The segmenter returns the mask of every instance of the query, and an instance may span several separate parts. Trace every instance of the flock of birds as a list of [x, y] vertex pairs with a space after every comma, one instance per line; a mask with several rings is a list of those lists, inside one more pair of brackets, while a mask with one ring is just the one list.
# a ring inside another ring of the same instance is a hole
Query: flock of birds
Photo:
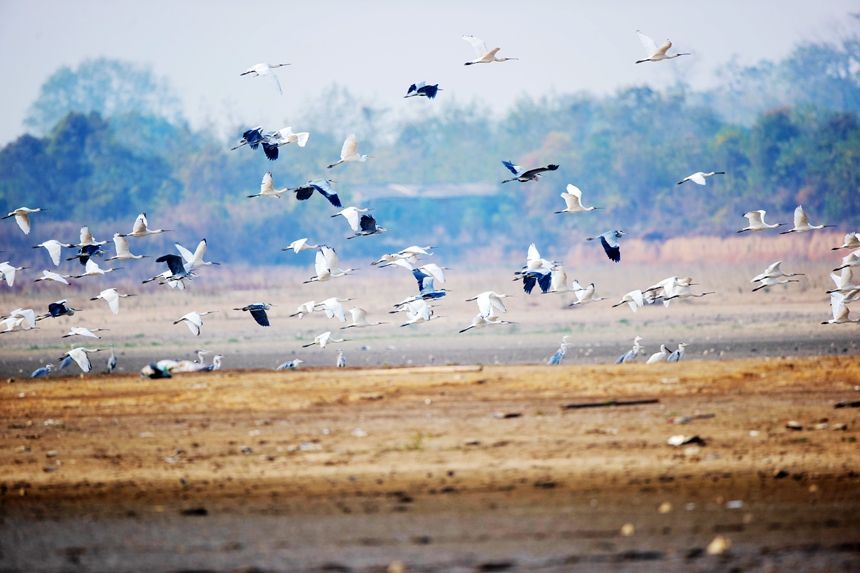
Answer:
[[[425, 262], [433, 247], [413, 245], [397, 252], [386, 254], [370, 265], [380, 267], [399, 266], [413, 273], [419, 291], [395, 304], [389, 314], [406, 313], [401, 328], [442, 318], [433, 310], [448, 291], [435, 285], [445, 283], [445, 266]], [[279, 198], [290, 192], [301, 202], [319, 194], [339, 211], [330, 216], [343, 216], [353, 233], [348, 239], [378, 235], [387, 231], [366, 208], [343, 206], [329, 178], [317, 178], [294, 188], [276, 189], [272, 172], [264, 174], [259, 192], [248, 198]], [[562, 263], [542, 258], [534, 243], [528, 247], [526, 264], [514, 274], [514, 280], [520, 281], [527, 296], [537, 287], [544, 293], [573, 293], [576, 299], [570, 307], [607, 300], [595, 295], [595, 284], [584, 287], [576, 280], [569, 284]], [[104, 241], [96, 241], [85, 225], [76, 244], [50, 239], [32, 247], [45, 249], [54, 265], [59, 267], [63, 249], [78, 249], [67, 261], [78, 260], [83, 267], [83, 273], [62, 275], [46, 269], [34, 280], [69, 284], [67, 280], [108, 275], [121, 267], [101, 268], [95, 259], [105, 256]], [[184, 290], [186, 282], [197, 278], [196, 268], [220, 264], [204, 261], [207, 243], [204, 238], [193, 253], [176, 242], [177, 254], [166, 254], [154, 259], [168, 268], [145, 281], [168, 285], [171, 289]], [[626, 304], [634, 313], [643, 306], [661, 302], [668, 307], [673, 300], [705, 297], [713, 292], [693, 292], [693, 278], [673, 276], [653, 285], [626, 293], [614, 307]], [[822, 324], [860, 322], [849, 318], [848, 304], [860, 299], [860, 286], [853, 283], [852, 268], [860, 265], [860, 249], [850, 253], [831, 276], [837, 287], [829, 292], [833, 318]], [[278, 160], [280, 148], [294, 143], [305, 148], [311, 134], [304, 132], [294, 133], [291, 127], [268, 132], [261, 126], [246, 130], [233, 150], [246, 146], [254, 151], [260, 148], [269, 160]], [[297, 253], [315, 250], [314, 275], [304, 283], [326, 282], [349, 275], [355, 268], [341, 269], [336, 250], [324, 244], [310, 244], [308, 238], [300, 238], [281, 250]], [[496, 326], [515, 324], [501, 317], [508, 312], [503, 301], [511, 295], [487, 291], [466, 300], [476, 302], [478, 313], [460, 333]], [[46, 314], [20, 308], [0, 319], [6, 333], [33, 329], [40, 320], [74, 315], [77, 310], [62, 299], [50, 304]], [[223, 355], [215, 355], [210, 365], [205, 363], [206, 350], [198, 350], [196, 360], [162, 360], [144, 367], [143, 374], [152, 378], [170, 377], [172, 373], [219, 369]], [[128, 237], [138, 239], [170, 230], [149, 228], [145, 212], [139, 214], [129, 234], [114, 233], [115, 254], [104, 261], [137, 261], [147, 256], [132, 254]], [[300, 305], [291, 317], [301, 317], [318, 311], [345, 324], [347, 314], [342, 303], [353, 299], [332, 297], [320, 302], [310, 300]], [[514, 176], [501, 182], [533, 183], [559, 169], [557, 163], [528, 169], [504, 160], [502, 165]], [[753, 291], [794, 281], [800, 273], [784, 273], [778, 260], [751, 281], [759, 284]], [[488, 50], [485, 42], [473, 36], [462, 36], [475, 50], [476, 58], [466, 62], [466, 66], [517, 60], [498, 57], [499, 48]], [[620, 263], [622, 230], [613, 229], [585, 240], [599, 242], [610, 261]], [[661, 46], [637, 30], [648, 57], [635, 62], [658, 62], [689, 54], [667, 54], [673, 44], [668, 40]], [[328, 170], [347, 163], [363, 163], [374, 156], [358, 153], [358, 137], [351, 133], [343, 143], [339, 160], [327, 166]], [[93, 369], [89, 355], [106, 349], [74, 347], [58, 359], [60, 371], [74, 360], [84, 373]], [[577, 214], [602, 209], [583, 206], [581, 190], [571, 184], [561, 196], [566, 207], [554, 214]], [[290, 65], [260, 63], [239, 75], [267, 78], [281, 95], [281, 84], [273, 69]], [[262, 327], [270, 326], [268, 312], [275, 304], [268, 302], [257, 302], [233, 309], [246, 312]], [[767, 231], [785, 224], [766, 224], [764, 209], [743, 214], [750, 224], [737, 233]], [[113, 314], [118, 314], [120, 299], [136, 295], [108, 287], [89, 300], [105, 300]], [[200, 335], [204, 317], [216, 311], [191, 311], [173, 322], [185, 324], [194, 336]], [[31, 232], [30, 216], [48, 209], [20, 207], [3, 218], [14, 218], [25, 235]], [[341, 329], [376, 327], [387, 323], [369, 321], [365, 310], [357, 306], [348, 310], [352, 322]], [[677, 362], [683, 355], [686, 344], [681, 342], [673, 353], [662, 344], [660, 351], [650, 356], [646, 363]], [[405, 98], [421, 97], [433, 100], [442, 89], [419, 81], [409, 86]], [[803, 233], [826, 227], [810, 224], [802, 206], [796, 208], [793, 228], [782, 233]], [[327, 330], [302, 347], [318, 346], [323, 349], [329, 344], [347, 342]], [[63, 337], [101, 338], [96, 333], [107, 329], [74, 326]], [[0, 264], [0, 276], [12, 287], [18, 271], [25, 270], [6, 261]], [[707, 184], [707, 179], [726, 172], [695, 172], [677, 183]], [[617, 363], [634, 362], [644, 351], [637, 336], [631, 349], [617, 359]], [[548, 361], [549, 366], [561, 363], [566, 352], [569, 338], [564, 335], [560, 348]], [[860, 248], [860, 233], [848, 233], [841, 248]], [[109, 373], [116, 369], [116, 357], [112, 344], [106, 366]], [[304, 361], [297, 359], [278, 365], [277, 370], [298, 368]], [[54, 370], [53, 363], [34, 371], [33, 377], [46, 376]], [[347, 363], [341, 348], [335, 365], [345, 367]]]

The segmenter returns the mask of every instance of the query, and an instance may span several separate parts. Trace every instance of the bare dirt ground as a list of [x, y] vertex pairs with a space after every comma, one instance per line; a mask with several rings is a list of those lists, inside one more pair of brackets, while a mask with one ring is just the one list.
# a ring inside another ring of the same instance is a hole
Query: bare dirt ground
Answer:
[[[860, 409], [833, 407], [843, 400], [860, 400], [860, 360], [855, 355], [779, 359], [697, 360], [673, 365], [441, 366], [418, 368], [309, 369], [294, 371], [221, 371], [150, 382], [131, 375], [19, 379], [0, 385], [0, 571], [835, 571], [860, 569]], [[629, 406], [562, 409], [566, 404], [652, 399], [658, 402]], [[700, 437], [705, 443], [673, 447], [666, 440], [676, 434]], [[689, 424], [667, 424], [668, 418], [691, 416]], [[785, 428], [794, 419], [803, 429]]]

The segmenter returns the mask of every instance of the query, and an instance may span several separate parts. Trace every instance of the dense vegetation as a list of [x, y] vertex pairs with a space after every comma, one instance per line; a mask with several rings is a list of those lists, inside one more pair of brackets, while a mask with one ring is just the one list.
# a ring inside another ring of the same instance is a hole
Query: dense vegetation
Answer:
[[[507, 158], [528, 167], [557, 162], [562, 167], [537, 184], [505, 184], [494, 197], [379, 199], [372, 202], [379, 222], [393, 231], [383, 237], [349, 242], [352, 254], [377, 255], [391, 246], [419, 243], [453, 247], [450, 251], [493, 243], [518, 250], [533, 241], [562, 243], [615, 227], [652, 240], [687, 234], [726, 234], [745, 224], [739, 214], [750, 209], [768, 209], [769, 219], [789, 222], [794, 207], [801, 203], [814, 220], [838, 224], [845, 230], [860, 228], [860, 42], [848, 39], [837, 46], [807, 44], [782, 63], [724, 69], [725, 87], [706, 93], [693, 93], [679, 85], [662, 93], [637, 86], [603, 98], [580, 94], [522, 100], [501, 119], [488, 115], [481, 106], [442, 99], [421, 119], [395, 120], [336, 86], [292, 124], [312, 134], [307, 148], [287, 147], [277, 163], [244, 149], [230, 153], [228, 144], [210, 133], [192, 131], [175, 112], [168, 86], [151, 77], [146, 69], [127, 64], [86, 63], [76, 72], [63, 68], [48, 81], [29, 118], [35, 135], [25, 135], [0, 150], [0, 202], [9, 209], [22, 205], [51, 207], [45, 219], [104, 227], [101, 236], [128, 225], [141, 210], [189, 235], [232, 246], [220, 258], [261, 263], [296, 260], [272, 257], [277, 248], [302, 236], [339, 245], [346, 223], [328, 218], [333, 209], [317, 197], [300, 205], [293, 199], [249, 199], [266, 171], [273, 170], [277, 187], [292, 186], [320, 176], [333, 176], [344, 203], [351, 204], [354, 185], [497, 182], [508, 175], [500, 161]], [[364, 152], [376, 155], [373, 161], [328, 172], [323, 167], [338, 154], [347, 123], [358, 131]], [[569, 182], [583, 189], [586, 203], [607, 208], [599, 217], [551, 215], [564, 206], [558, 195]], [[727, 171], [726, 177], [711, 179], [707, 187], [675, 183], [699, 170]], [[20, 241], [7, 226], [0, 230], [4, 241]], [[104, 95], [128, 80], [135, 90], [116, 89], [116, 98]]]

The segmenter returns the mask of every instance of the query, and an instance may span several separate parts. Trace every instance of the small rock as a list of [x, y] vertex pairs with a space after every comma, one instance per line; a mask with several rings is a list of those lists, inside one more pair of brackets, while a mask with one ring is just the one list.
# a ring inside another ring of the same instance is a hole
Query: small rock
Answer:
[[691, 446], [686, 448], [685, 447], [684, 454], [685, 456], [690, 457], [695, 456], [701, 453], [701, 448], [697, 446]]
[[46, 457], [50, 458], [58, 456], [58, 451], [56, 450], [51, 450], [47, 452], [46, 453]]
[[815, 484], [811, 484], [813, 485], [810, 485], [808, 491], [811, 493], [817, 493], [819, 490], [819, 486]]
[[635, 526], [631, 523], [627, 523], [622, 526], [620, 531], [621, 535], [625, 537], [631, 537], [635, 532]]
[[826, 423], [820, 423], [813, 426], [814, 431], [815, 430], [824, 430], [828, 429], [829, 425]]
[[749, 432], [749, 436], [751, 437], [755, 437], [759, 436], [759, 431], [754, 430], [750, 430]]
[[671, 512], [672, 510], [672, 504], [667, 501], [663, 501], [658, 508], [658, 513], [662, 514], [666, 514]]
[[731, 500], [733, 501], [728, 501], [726, 504], [726, 508], [731, 509], [739, 509], [743, 507], [743, 501], [741, 500]]
[[366, 437], [368, 433], [358, 427], [357, 429], [353, 430], [352, 435], [356, 437]]
[[789, 476], [790, 475], [788, 471], [784, 469], [779, 469], [774, 472], [773, 477], [776, 479], [782, 479]]
[[719, 555], [723, 553], [729, 549], [731, 545], [731, 541], [727, 538], [722, 536], [718, 536], [708, 545], [706, 550], [708, 554], [713, 555]]
[[241, 448], [241, 452], [245, 455], [249, 455], [253, 453], [253, 451], [250, 447], [246, 446], [242, 446]]
[[847, 430], [847, 424], [843, 423], [838, 423], [840, 424], [834, 424], [831, 429], [834, 431], [843, 431]]
[[799, 431], [803, 430], [803, 426], [798, 422], [793, 420], [786, 423], [786, 428], [787, 428], [794, 431]]
[[467, 446], [476, 446], [480, 445], [480, 441], [476, 439], [467, 439], [462, 443]]
[[29, 447], [24, 445], [22, 445], [17, 447], [13, 450], [17, 453], [24, 453], [29, 452], [31, 451]]

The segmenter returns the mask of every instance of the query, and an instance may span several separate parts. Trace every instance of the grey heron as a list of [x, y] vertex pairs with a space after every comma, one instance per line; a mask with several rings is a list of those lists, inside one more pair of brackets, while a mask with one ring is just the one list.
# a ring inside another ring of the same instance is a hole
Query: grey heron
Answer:
[[618, 230], [611, 230], [595, 237], [589, 237], [585, 240], [590, 241], [599, 239], [602, 246], [608, 258], [612, 261], [616, 263], [620, 262], [621, 258], [620, 245], [618, 241], [626, 232]]
[[684, 353], [687, 343], [679, 343], [677, 350], [671, 353], [667, 359], [667, 362], [677, 362], [680, 360]]
[[565, 335], [559, 348], [548, 361], [546, 365], [556, 365], [560, 364], [566, 353], [568, 346], [567, 340], [569, 336]]
[[436, 96], [438, 91], [442, 91], [441, 88], [438, 88], [438, 84], [432, 85], [428, 85], [423, 81], [416, 84], [411, 84], [408, 89], [407, 94], [404, 98], [417, 97], [423, 96], [429, 99], [434, 99]]
[[268, 317], [266, 311], [273, 307], [278, 306], [271, 303], [261, 303], [255, 303], [239, 308], [235, 308], [232, 310], [248, 311], [257, 323], [261, 326], [266, 327], [270, 326]]
[[511, 179], [503, 180], [502, 184], [515, 181], [522, 182], [535, 182], [539, 180], [545, 172], [558, 170], [559, 166], [555, 164], [550, 164], [545, 167], [534, 168], [527, 170], [520, 166], [508, 161], [502, 161], [503, 165], [512, 172], [515, 177]]

